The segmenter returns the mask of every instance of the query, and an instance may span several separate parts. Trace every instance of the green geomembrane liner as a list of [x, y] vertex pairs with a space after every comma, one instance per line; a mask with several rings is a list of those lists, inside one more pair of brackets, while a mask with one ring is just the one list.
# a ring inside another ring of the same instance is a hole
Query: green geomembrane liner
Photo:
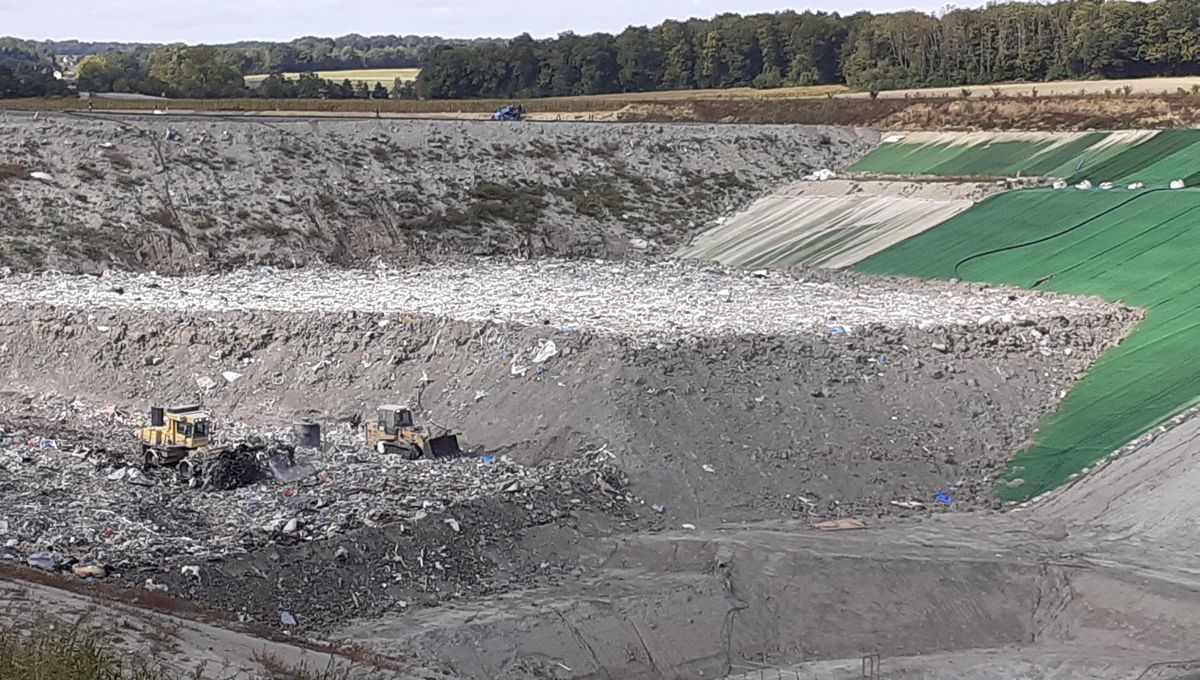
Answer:
[[1023, 500], [1059, 486], [1074, 474], [1194, 402], [1200, 394], [1200, 361], [1195, 359], [1200, 339], [1200, 190], [1113, 191], [1109, 192], [1037, 189], [998, 195], [928, 231], [862, 261], [855, 269], [867, 273], [981, 281], [1029, 287], [1039, 280], [1053, 276], [1039, 288], [1080, 295], [1094, 295], [1149, 310], [1147, 318], [1123, 344], [1106, 353], [1041, 425], [1036, 443], [1012, 461], [999, 495], [1006, 500]]
[[1143, 182], [1149, 187], [1166, 187], [1172, 180], [1183, 179], [1190, 186], [1200, 181], [1200, 130], [1167, 130], [1163, 131], [1078, 133], [1072, 134], [1030, 133], [913, 133], [896, 142], [886, 143], [850, 167], [850, 171], [892, 175], [967, 177], [996, 177], [1031, 176], [1065, 178], [1074, 183], [1086, 179], [1097, 185], [1103, 182], [1113, 182], [1121, 187], [1133, 182]]

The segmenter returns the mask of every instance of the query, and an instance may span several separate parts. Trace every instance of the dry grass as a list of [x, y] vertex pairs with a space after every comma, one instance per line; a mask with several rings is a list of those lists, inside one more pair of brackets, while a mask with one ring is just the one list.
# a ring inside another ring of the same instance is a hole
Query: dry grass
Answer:
[[131, 665], [123, 663], [121, 655], [108, 648], [96, 635], [88, 633], [79, 628], [59, 629], [47, 626], [39, 629], [18, 631], [0, 628], [0, 678], [16, 680], [183, 680], [183, 676], [170, 675], [164, 670], [136, 661]]
[[[1110, 80], [1086, 80], [1009, 83], [973, 86], [967, 90], [970, 94], [964, 97], [962, 87], [923, 88], [879, 91], [879, 98], [921, 99], [940, 98], [960, 98], [981, 99], [1015, 97], [1078, 97], [1101, 96], [1120, 97], [1159, 96], [1173, 96], [1183, 92], [1192, 93], [1194, 88], [1200, 87], [1200, 77], [1172, 77]], [[869, 92], [846, 92], [835, 95], [840, 98], [869, 98]]]
[[[965, 88], [948, 88], [886, 92], [873, 99], [864, 93], [852, 93], [840, 87], [708, 90], [532, 99], [521, 102], [532, 120], [572, 121], [687, 122], [766, 124], [832, 124], [897, 129], [990, 129], [1077, 130], [1200, 126], [1200, 81], [1199, 77], [1121, 81], [1066, 81], [1057, 83], [1011, 84]], [[167, 114], [350, 116], [380, 116], [484, 120], [500, 107], [514, 102], [497, 100], [274, 100], [248, 98], [220, 100], [173, 100]], [[81, 103], [78, 99], [7, 99], [2, 108], [25, 110], [79, 110]], [[159, 102], [103, 100], [93, 100], [97, 111], [147, 111], [163, 105]], [[383, 149], [371, 152], [382, 163], [388, 151]]]
[[[0, 678], [7, 680], [198, 680], [204, 676], [202, 667], [191, 673], [181, 674], [142, 659], [135, 658], [112, 647], [97, 633], [80, 626], [70, 627], [44, 625], [18, 630], [0, 627]], [[331, 663], [327, 668], [315, 669], [290, 667], [269, 654], [256, 654], [255, 659], [264, 669], [254, 676], [254, 680], [349, 680], [355, 676], [352, 670]]]

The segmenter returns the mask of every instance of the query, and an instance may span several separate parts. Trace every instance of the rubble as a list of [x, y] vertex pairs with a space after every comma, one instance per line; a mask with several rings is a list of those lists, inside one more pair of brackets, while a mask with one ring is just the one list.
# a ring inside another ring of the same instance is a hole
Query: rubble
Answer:
[[[976, 286], [891, 281], [840, 274], [746, 271], [692, 262], [594, 262], [549, 260], [521, 263], [484, 259], [472, 264], [338, 272], [302, 270], [265, 275], [253, 269], [222, 275], [172, 278], [145, 274], [111, 273], [103, 279], [56, 275], [18, 276], [0, 280], [0, 295], [11, 304], [53, 305], [84, 310], [163, 310], [192, 312], [276, 311], [300, 314], [360, 312], [397, 316], [400, 320], [413, 315], [437, 316], [462, 321], [565, 327], [653, 342], [663, 338], [828, 333], [847, 334], [868, 323], [894, 327], [975, 326], [981, 317], [1009, 319], [1022, 324], [1033, 318], [1086, 315], [1106, 307], [1103, 301]], [[538, 364], [554, 356], [558, 348], [547, 344], [531, 362]], [[200, 374], [195, 381], [202, 390], [215, 389], [217, 380]], [[537, 367], [513, 362], [512, 374], [521, 375]], [[126, 292], [119, 295], [111, 290], [116, 283]], [[327, 362], [314, 365], [314, 373], [327, 366]]]
[[[131, 449], [125, 456], [89, 444], [88, 438], [56, 448], [29, 447], [30, 432], [0, 427], [0, 496], [5, 497], [0, 516], [10, 548], [31, 566], [56, 571], [64, 564], [88, 565], [81, 575], [100, 576], [90, 565], [103, 565], [111, 572], [134, 572], [176, 563], [175, 573], [199, 579], [198, 563], [241, 555], [278, 543], [323, 541], [367, 528], [435, 522], [457, 533], [469, 530], [462, 516], [445, 514], [454, 508], [488, 498], [516, 507], [533, 522], [545, 522], [558, 507], [589, 496], [599, 501], [601, 510], [626, 504], [623, 478], [602, 454], [526, 468], [503, 456], [486, 466], [477, 458], [408, 461], [396, 456], [379, 456], [365, 447], [358, 432], [346, 427], [329, 431], [329, 451], [309, 450], [304, 464], [312, 475], [283, 482], [266, 473], [265, 459], [278, 457], [279, 447], [230, 446], [199, 472], [202, 484], [191, 484], [172, 468], [152, 468], [144, 472], [124, 462], [138, 457]], [[230, 424], [218, 438], [283, 440], [289, 429], [261, 430]], [[98, 419], [99, 410], [80, 410], [80, 420]]]

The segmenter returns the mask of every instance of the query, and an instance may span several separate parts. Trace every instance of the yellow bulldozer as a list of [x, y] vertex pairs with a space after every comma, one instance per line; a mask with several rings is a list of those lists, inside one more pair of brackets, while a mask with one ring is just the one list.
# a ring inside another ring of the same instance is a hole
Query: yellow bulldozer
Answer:
[[209, 446], [211, 414], [196, 405], [169, 408], [155, 407], [150, 408], [150, 425], [137, 431], [137, 436], [141, 445], [145, 466], [175, 465], [195, 452]]
[[382, 454], [400, 455], [409, 460], [416, 460], [422, 458], [444, 458], [461, 456], [462, 452], [456, 435], [447, 433], [434, 437], [423, 427], [414, 425], [411, 410], [397, 405], [383, 405], [378, 408], [376, 420], [368, 422], [366, 426], [366, 444]]

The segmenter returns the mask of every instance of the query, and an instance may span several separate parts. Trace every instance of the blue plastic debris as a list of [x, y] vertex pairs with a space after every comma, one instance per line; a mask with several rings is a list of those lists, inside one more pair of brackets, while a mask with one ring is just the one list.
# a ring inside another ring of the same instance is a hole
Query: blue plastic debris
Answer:
[[513, 353], [508, 350], [500, 350], [500, 357], [503, 359], [508, 359], [512, 357]]
[[485, 465], [494, 464], [496, 460], [496, 456], [491, 454], [480, 456], [480, 462]]
[[40, 554], [36, 554], [28, 557], [26, 561], [28, 566], [48, 571], [55, 571], [58, 567], [58, 561], [50, 555]]
[[944, 492], [938, 492], [935, 496], [935, 500], [944, 504], [949, 504], [953, 503], [953, 499]]
[[844, 327], [840, 326], [834, 326], [829, 329], [829, 335], [845, 335], [846, 331]]
[[284, 611], [280, 611], [280, 621], [282, 625], [291, 626], [297, 625], [297, 622], [294, 616], [290, 612]]
[[569, 327], [563, 327], [559, 330], [565, 335], [571, 335], [575, 333], [577, 329], [567, 326]]
[[537, 374], [542, 375], [546, 373], [547, 371], [546, 367], [542, 364], [538, 364], [536, 368]]
[[881, 365], [890, 365], [890, 360], [886, 357], [881, 357], [883, 356], [879, 357], [878, 362]]

